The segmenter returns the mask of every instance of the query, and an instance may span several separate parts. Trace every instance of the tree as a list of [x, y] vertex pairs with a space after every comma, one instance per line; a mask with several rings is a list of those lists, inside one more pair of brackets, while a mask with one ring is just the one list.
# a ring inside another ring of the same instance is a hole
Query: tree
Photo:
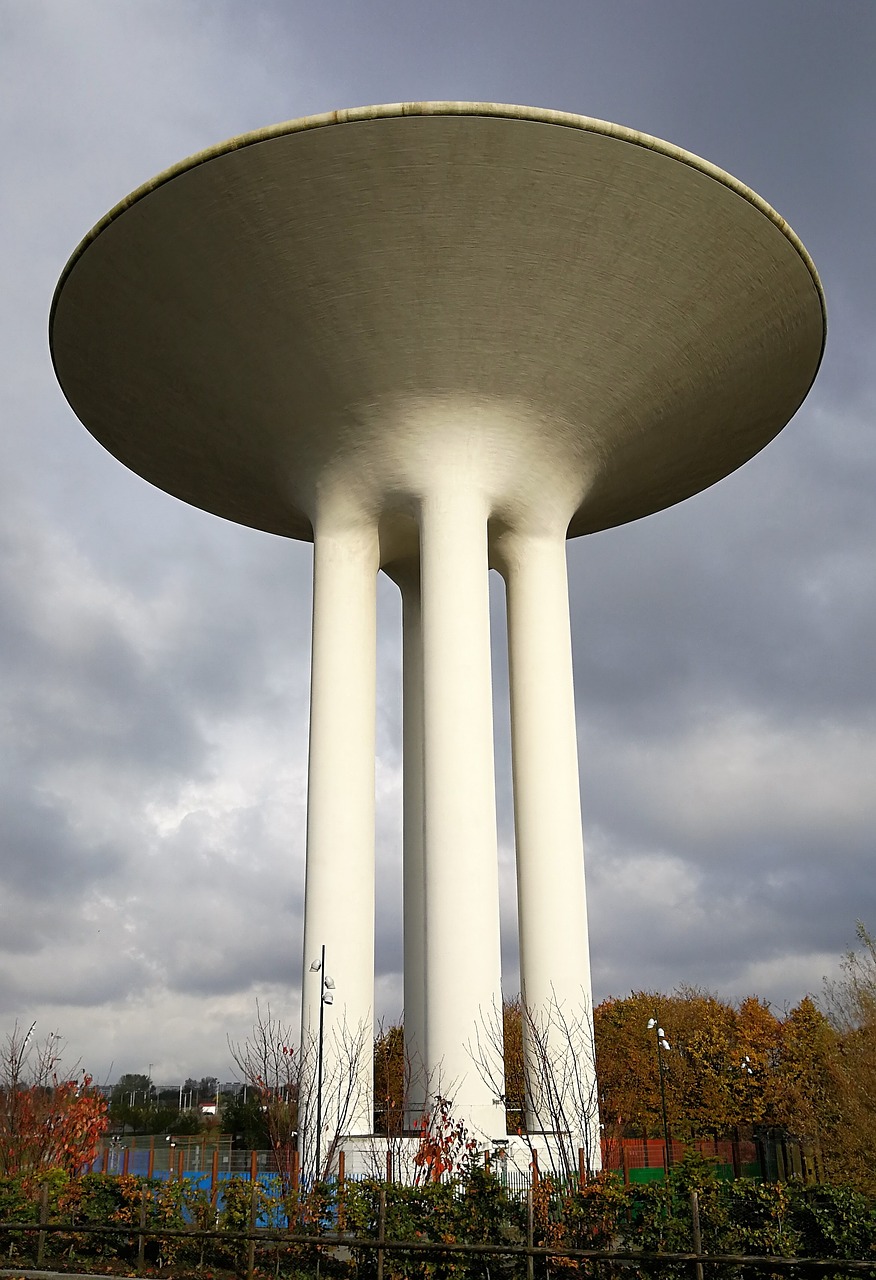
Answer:
[[825, 980], [825, 994], [829, 1019], [840, 1034], [870, 1026], [876, 1026], [876, 940], [868, 931], [863, 922], [857, 921], [856, 932], [859, 946], [846, 952], [840, 961], [841, 977], [836, 981]]
[[[293, 1030], [273, 1014], [269, 1005], [263, 1010], [257, 1001], [256, 1018], [249, 1037], [243, 1042], [228, 1042], [232, 1057], [245, 1082], [254, 1090], [263, 1113], [276, 1166], [285, 1188], [292, 1189], [296, 1152], [300, 1158], [300, 1175], [308, 1185], [325, 1178], [333, 1168], [347, 1124], [358, 1104], [366, 1033], [363, 1027], [352, 1033], [344, 1026], [332, 1029], [331, 1054], [326, 1054], [320, 1095], [317, 1077], [318, 1046], [314, 1038], [294, 1047]], [[321, 1112], [320, 1142], [316, 1144], [317, 1114]], [[302, 1135], [310, 1137], [306, 1143], [301, 1142]]]
[[106, 1128], [106, 1101], [91, 1088], [91, 1077], [82, 1072], [71, 1078], [63, 1073], [61, 1063], [63, 1046], [57, 1034], [51, 1033], [41, 1042], [34, 1037], [35, 1022], [24, 1035], [17, 1022], [6, 1039], [0, 1057], [0, 1173], [7, 1175], [30, 1175], [43, 1168], [58, 1167], [74, 1174], [94, 1158], [100, 1137]]
[[658, 1136], [662, 1130], [661, 1102], [655, 1037], [646, 1024], [654, 1017], [664, 1030], [671, 1049], [664, 1052], [667, 1117], [672, 1134], [683, 1140], [706, 1134], [718, 1136], [734, 1132], [738, 1126], [802, 1124], [802, 1108], [820, 1105], [812, 1094], [817, 1075], [809, 1072], [801, 1034], [806, 1013], [797, 1011], [786, 1026], [757, 996], [746, 997], [737, 1007], [695, 987], [682, 987], [670, 995], [653, 992], [635, 992], [625, 999], [604, 1001], [594, 1012], [601, 1117], [611, 1131]]
[[[543, 1006], [532, 1010], [521, 997], [483, 1021], [468, 1049], [477, 1070], [495, 1096], [504, 1100], [507, 1114], [516, 1113], [515, 1131], [534, 1149], [536, 1134], [544, 1140], [538, 1145], [556, 1175], [567, 1178], [578, 1172], [579, 1150], [583, 1150], [588, 1171], [601, 1167], [597, 1086], [591, 1064], [594, 1060], [594, 1030], [588, 1000], [583, 994], [579, 1005], [569, 1006], [554, 997]], [[511, 1025], [511, 1057], [503, 1057], [505, 1027]], [[515, 1093], [509, 1105], [509, 1081]], [[495, 1063], [500, 1063], [501, 1079], [497, 1073]]]
[[670, 1036], [669, 1073], [677, 1077], [668, 1090], [679, 1112], [679, 1121], [674, 1131], [679, 1136], [690, 1137], [700, 1134], [718, 1135], [729, 1132], [743, 1119], [739, 1109], [742, 1055], [738, 1040], [737, 1015], [733, 1006], [710, 993], [694, 987], [681, 987], [670, 1000], [670, 1010], [661, 1012], [666, 1028], [673, 1027], [674, 1040]]
[[148, 1075], [137, 1073], [124, 1073], [113, 1087], [111, 1095], [111, 1101], [125, 1103], [131, 1106], [136, 1106], [139, 1102], [144, 1105], [152, 1100], [154, 1091], [151, 1079]]
[[175, 1135], [196, 1135], [204, 1132], [206, 1126], [204, 1119], [196, 1108], [178, 1113], [172, 1123], [172, 1130]]
[[807, 995], [790, 1011], [782, 1023], [776, 1073], [772, 1120], [798, 1139], [818, 1143], [825, 1128], [830, 1126], [834, 1102], [837, 1040], [835, 1032], [812, 998]]
[[246, 1098], [242, 1092], [235, 1096], [222, 1098], [221, 1117], [222, 1132], [232, 1135], [232, 1144], [248, 1150], [269, 1148], [271, 1144], [265, 1113], [257, 1093], [252, 1091]]
[[739, 1122], [760, 1126], [775, 1126], [778, 1122], [776, 1112], [776, 1076], [781, 1050], [782, 1024], [772, 1012], [768, 1004], [753, 995], [740, 1002], [737, 1019], [737, 1031], [738, 1069], [736, 1079], [736, 1104]]
[[653, 993], [639, 992], [625, 999], [608, 999], [594, 1009], [594, 1027], [600, 1112], [604, 1124], [612, 1131], [623, 1133], [660, 1132], [660, 1093], [654, 1058], [653, 1042], [647, 1031], [647, 1023], [658, 1007], [664, 1008], [663, 998]]
[[832, 1121], [822, 1139], [828, 1171], [833, 1179], [849, 1183], [870, 1194], [876, 1193], [876, 1171], [873, 1164], [873, 1152], [876, 1147], [876, 941], [861, 921], [857, 923], [858, 948], [846, 952], [841, 962], [841, 977], [833, 982], [825, 981], [825, 1001], [829, 1019], [836, 1035], [836, 1053], [834, 1059], [834, 1110]]
[[452, 1100], [441, 1096], [436, 1096], [421, 1117], [418, 1126], [418, 1142], [409, 1161], [410, 1168], [408, 1181], [416, 1187], [426, 1182], [440, 1182], [443, 1175], [457, 1176], [467, 1168], [477, 1153], [478, 1145], [469, 1135], [464, 1123], [453, 1114]]
[[344, 1135], [350, 1122], [361, 1110], [363, 1091], [371, 1089], [372, 1080], [364, 1080], [363, 1066], [372, 1051], [370, 1026], [362, 1024], [352, 1028], [343, 1020], [333, 1024], [321, 1046], [318, 1031], [302, 1036], [297, 1057], [297, 1100], [298, 1144], [301, 1174], [307, 1185], [324, 1180], [334, 1169]]
[[504, 1071], [504, 1091], [506, 1115], [506, 1125], [508, 1132], [514, 1134], [521, 1130], [525, 1122], [525, 1088], [523, 1034], [523, 1009], [521, 997], [516, 997], [503, 1000], [502, 1012]]
[[398, 1024], [379, 1028], [374, 1042], [374, 1133], [390, 1137], [399, 1135], [404, 1131], [406, 1102], [409, 1090], [407, 1082], [408, 1070], [406, 1059], [403, 1024]]
[[124, 1073], [113, 1087], [110, 1098], [109, 1117], [112, 1124], [123, 1131], [130, 1130], [135, 1133], [149, 1131], [154, 1115], [154, 1097], [155, 1093], [150, 1076], [139, 1073]]
[[243, 1042], [228, 1041], [232, 1057], [245, 1082], [252, 1091], [262, 1115], [278, 1172], [287, 1191], [291, 1189], [294, 1176], [293, 1170], [297, 1148], [300, 1082], [300, 1057], [292, 1046], [293, 1030], [273, 1014], [269, 1004], [263, 1010], [257, 1001], [255, 1021], [249, 1037]]

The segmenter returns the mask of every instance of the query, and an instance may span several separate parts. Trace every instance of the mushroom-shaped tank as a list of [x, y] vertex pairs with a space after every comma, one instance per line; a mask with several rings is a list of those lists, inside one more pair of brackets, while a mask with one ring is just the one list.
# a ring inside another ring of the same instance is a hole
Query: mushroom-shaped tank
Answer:
[[[568, 1053], [552, 1023], [588, 1003], [589, 981], [564, 539], [642, 517], [703, 489], [745, 462], [781, 430], [806, 396], [821, 360], [826, 326], [821, 288], [811, 260], [787, 224], [749, 189], [699, 158], [632, 130], [562, 113], [488, 104], [433, 103], [371, 107], [301, 120], [240, 137], [188, 160], [132, 193], [87, 236], [64, 271], [53, 305], [50, 340], [57, 375], [74, 412], [105, 447], [146, 479], [188, 502], [236, 522], [316, 543], [303, 1020], [305, 1045], [317, 1026], [321, 984], [309, 967], [324, 945], [335, 981], [333, 1070], [370, 1025], [373, 998], [374, 576], [383, 565], [403, 588], [405, 641], [405, 1025], [411, 1066], [422, 1068], [410, 1111], [449, 1091], [473, 1128], [494, 1138], [505, 1131], [495, 1045], [473, 1064], [471, 1044], [495, 1041], [483, 1028], [501, 999], [486, 567], [496, 565], [507, 580], [522, 984], [533, 1072]], [[531, 1126], [575, 1133], [598, 1164], [596, 1116], [539, 1115], [530, 1098]], [[362, 1089], [344, 1115], [318, 1107], [326, 1128], [370, 1130], [369, 1065], [357, 1067]]]
[[63, 390], [83, 424], [121, 461], [161, 488], [218, 515], [279, 534], [310, 538], [315, 503], [329, 473], [377, 509], [419, 492], [448, 442], [482, 458], [494, 506], [533, 509], [556, 493], [558, 475], [569, 492], [571, 534], [591, 532], [648, 514], [691, 495], [736, 468], [769, 441], [795, 413], [817, 371], [824, 337], [822, 298], [813, 265], [787, 224], [751, 191], [703, 161], [650, 137], [597, 121], [545, 111], [483, 104], [409, 104], [333, 113], [245, 135], [185, 161], [138, 190], [108, 215], [75, 251], [58, 288], [51, 324], [52, 353]]

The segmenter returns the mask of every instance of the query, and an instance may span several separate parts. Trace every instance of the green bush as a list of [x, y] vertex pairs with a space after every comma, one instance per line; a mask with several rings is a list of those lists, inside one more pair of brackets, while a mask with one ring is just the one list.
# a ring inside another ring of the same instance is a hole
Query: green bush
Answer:
[[850, 1188], [827, 1185], [813, 1185], [805, 1186], [792, 1184], [789, 1190], [789, 1215], [794, 1225], [800, 1253], [805, 1255], [841, 1258], [876, 1258], [876, 1205], [861, 1193]]
[[[556, 1185], [545, 1177], [534, 1190], [534, 1243], [563, 1249], [613, 1249], [641, 1252], [688, 1252], [692, 1249], [691, 1191], [698, 1193], [703, 1249], [708, 1253], [873, 1258], [876, 1272], [876, 1202], [857, 1192], [837, 1186], [723, 1181], [712, 1163], [695, 1156], [679, 1162], [665, 1182], [625, 1187], [616, 1175], [603, 1173], [581, 1188]], [[255, 1219], [276, 1227], [290, 1209], [292, 1230], [335, 1235], [316, 1244], [259, 1242], [255, 1255], [257, 1272], [276, 1277], [323, 1276], [373, 1278], [376, 1272], [376, 1249], [356, 1247], [351, 1259], [338, 1250], [337, 1229], [376, 1241], [381, 1194], [386, 1201], [385, 1239], [446, 1243], [522, 1244], [526, 1238], [528, 1207], [485, 1169], [472, 1166], [459, 1181], [408, 1187], [369, 1180], [345, 1183], [342, 1194], [334, 1183], [320, 1184], [294, 1206], [283, 1201], [281, 1187], [255, 1186]], [[48, 1188], [49, 1219], [69, 1224], [69, 1231], [46, 1235], [46, 1252], [60, 1267], [131, 1272], [136, 1264], [141, 1212], [149, 1229], [215, 1226], [234, 1234], [249, 1229], [253, 1190], [248, 1178], [223, 1181], [217, 1205], [192, 1182], [94, 1174], [74, 1178], [49, 1169], [33, 1179], [0, 1178], [0, 1221], [38, 1223], [43, 1188]], [[527, 1260], [521, 1256], [424, 1253], [412, 1250], [385, 1253], [385, 1280], [454, 1280], [463, 1276], [481, 1280], [524, 1280]], [[248, 1254], [247, 1242], [174, 1237], [146, 1243], [147, 1266], [178, 1277], [211, 1270], [244, 1273]], [[38, 1235], [0, 1227], [0, 1243], [7, 1265], [34, 1261]], [[632, 1280], [653, 1276], [690, 1277], [690, 1265], [642, 1262], [623, 1271]], [[600, 1276], [605, 1268], [585, 1261], [559, 1260], [550, 1267], [551, 1274]], [[76, 1228], [109, 1222], [125, 1228], [118, 1236], [93, 1235]], [[736, 1275], [749, 1280], [743, 1267]]]

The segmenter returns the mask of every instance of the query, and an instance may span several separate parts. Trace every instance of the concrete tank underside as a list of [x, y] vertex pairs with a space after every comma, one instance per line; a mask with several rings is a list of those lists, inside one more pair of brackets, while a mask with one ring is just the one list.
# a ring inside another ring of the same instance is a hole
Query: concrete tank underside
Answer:
[[[313, 1173], [335, 1133], [367, 1133], [372, 1117], [370, 1041], [374, 998], [374, 806], [377, 571], [383, 567], [402, 590], [404, 644], [404, 802], [405, 1038], [411, 1081], [406, 1118], [409, 1127], [443, 1095], [480, 1140], [505, 1135], [499, 1011], [501, 988], [487, 567], [497, 567], [506, 582], [519, 929], [529, 1132], [584, 1147], [590, 1168], [600, 1164], [565, 540], [654, 513], [714, 483], [760, 450], [794, 415], [817, 373], [826, 333], [822, 291], [811, 260], [789, 227], [758, 196], [707, 163], [655, 139], [594, 120], [526, 108], [442, 103], [368, 108], [298, 121], [232, 140], [161, 175], [108, 214], [73, 255], [56, 292], [51, 321], [52, 358], [65, 395], [85, 426], [122, 462], [169, 493], [229, 520], [314, 543], [314, 595], [302, 1028], [302, 1149]], [[323, 975], [311, 966], [322, 953], [337, 984], [326, 1040], [325, 1105], [311, 1106]], [[548, 1104], [535, 1086], [548, 1074], [556, 1086]]]
[[818, 368], [824, 337], [823, 308], [815, 270], [793, 233], [755, 196], [716, 169], [661, 142], [594, 121], [521, 109], [440, 104], [338, 113], [236, 139], [157, 178], [108, 215], [71, 260], [56, 297], [51, 329], [53, 357], [64, 392], [87, 428], [124, 463], [169, 493], [232, 520], [286, 536], [309, 538], [315, 502], [329, 470], [375, 508], [404, 504], [422, 488], [451, 421], [463, 424], [452, 448], [476, 445], [491, 469], [494, 506], [535, 512], [562, 473], [574, 487], [573, 536], [622, 523], [684, 499], [736, 468], [769, 441], [797, 410]]

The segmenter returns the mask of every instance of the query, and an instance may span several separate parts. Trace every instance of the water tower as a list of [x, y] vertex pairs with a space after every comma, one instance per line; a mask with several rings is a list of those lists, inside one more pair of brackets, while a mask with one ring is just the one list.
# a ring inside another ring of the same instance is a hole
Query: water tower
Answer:
[[[325, 1038], [327, 1069], [344, 1052], [336, 1037], [373, 1027], [376, 577], [382, 569], [400, 585], [404, 607], [404, 1004], [408, 1059], [419, 1066], [411, 1111], [448, 1092], [472, 1132], [488, 1141], [505, 1135], [497, 1046], [475, 1067], [470, 1046], [500, 1005], [499, 915], [488, 599], [489, 567], [506, 580], [521, 978], [526, 1007], [537, 1020], [550, 1008], [588, 1012], [590, 986], [565, 541], [645, 516], [689, 497], [739, 467], [776, 435], [799, 408], [819, 368], [826, 328], [822, 291], [812, 261], [788, 225], [752, 191], [701, 159], [630, 129], [562, 113], [494, 104], [416, 103], [330, 113], [243, 135], [184, 161], [125, 198], [81, 243], [63, 273], [51, 313], [51, 351], [64, 394], [87, 429], [122, 462], [165, 491], [228, 520], [315, 544], [303, 999], [304, 1040], [317, 1029], [323, 975], [310, 967], [325, 945], [336, 987]], [[343, 1127], [351, 1134], [371, 1131], [371, 1054], [356, 1060], [358, 1095]], [[581, 1116], [582, 1139], [598, 1163], [598, 1118]], [[560, 1035], [548, 1045], [560, 1075], [570, 1064]], [[575, 1064], [590, 1080], [592, 1061]]]

